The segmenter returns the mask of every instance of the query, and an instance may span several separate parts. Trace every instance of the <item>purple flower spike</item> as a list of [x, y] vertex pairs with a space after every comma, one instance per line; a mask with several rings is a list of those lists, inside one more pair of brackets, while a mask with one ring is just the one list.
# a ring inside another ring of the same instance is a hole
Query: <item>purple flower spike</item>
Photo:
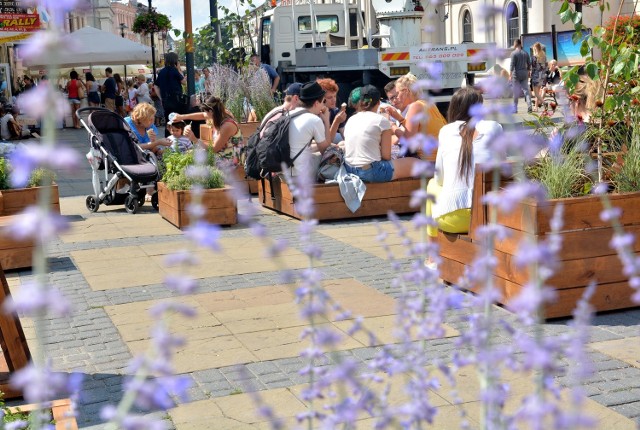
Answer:
[[23, 285], [17, 293], [7, 298], [3, 306], [5, 311], [9, 313], [15, 313], [27, 316], [35, 316], [42, 313], [60, 317], [69, 315], [71, 310], [71, 305], [59, 290], [50, 285], [41, 286], [34, 282], [28, 282]]
[[24, 397], [29, 403], [43, 403], [54, 399], [58, 396], [62, 394], [66, 395], [67, 378], [63, 373], [57, 373], [52, 371], [49, 363], [36, 367], [33, 363], [29, 363], [27, 366], [14, 372], [11, 377], [11, 386], [22, 390]]
[[39, 207], [31, 206], [25, 209], [22, 213], [11, 220], [7, 227], [11, 236], [18, 240], [32, 239], [43, 243], [55, 239], [57, 234], [68, 230], [69, 224], [65, 218], [61, 215], [43, 211]]
[[194, 293], [198, 287], [198, 282], [194, 279], [188, 276], [176, 275], [169, 275], [165, 277], [164, 282], [169, 289], [180, 294], [185, 295]]
[[199, 221], [194, 225], [189, 226], [185, 232], [185, 236], [199, 245], [217, 252], [221, 250], [219, 242], [220, 234], [220, 227], [216, 225], [208, 223], [204, 221]]
[[38, 118], [42, 118], [51, 111], [51, 106], [54, 106], [53, 111], [57, 120], [62, 120], [66, 115], [70, 114], [70, 108], [69, 103], [49, 86], [45, 82], [41, 84], [29, 91], [22, 94], [18, 100], [17, 104], [20, 109], [30, 116]]
[[196, 316], [196, 310], [191, 306], [185, 304], [173, 302], [163, 302], [157, 305], [156, 305], [149, 310], [150, 314], [155, 318], [161, 317], [164, 314], [168, 312], [174, 312], [179, 314], [185, 317], [191, 318]]
[[52, 170], [59, 170], [72, 171], [79, 167], [81, 158], [76, 151], [70, 148], [62, 146], [57, 146], [51, 147], [31, 144], [20, 147], [10, 155], [9, 161], [12, 169], [11, 174], [11, 182], [14, 187], [19, 188], [23, 187], [27, 184], [32, 171], [36, 168], [40, 167]]
[[609, 222], [613, 220], [616, 220], [620, 218], [622, 214], [622, 209], [618, 207], [611, 207], [613, 208], [603, 210], [600, 214], [600, 219], [604, 222]]

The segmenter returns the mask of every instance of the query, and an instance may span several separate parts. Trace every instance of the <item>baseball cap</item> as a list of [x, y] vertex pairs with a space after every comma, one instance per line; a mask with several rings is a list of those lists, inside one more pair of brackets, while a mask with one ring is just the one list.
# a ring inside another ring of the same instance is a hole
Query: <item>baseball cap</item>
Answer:
[[289, 86], [286, 90], [285, 94], [291, 96], [296, 95], [300, 96], [300, 90], [304, 84], [296, 82], [289, 85]]

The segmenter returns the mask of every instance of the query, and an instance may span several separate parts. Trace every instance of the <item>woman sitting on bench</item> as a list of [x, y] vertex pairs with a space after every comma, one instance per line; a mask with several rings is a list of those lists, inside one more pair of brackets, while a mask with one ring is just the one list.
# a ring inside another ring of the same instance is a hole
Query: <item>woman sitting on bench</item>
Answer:
[[483, 96], [475, 89], [467, 87], [459, 90], [453, 95], [448, 111], [448, 124], [443, 127], [439, 134], [439, 144], [436, 161], [434, 178], [429, 181], [427, 188], [428, 194], [435, 196], [435, 204], [428, 200], [426, 206], [426, 215], [433, 217], [438, 226], [427, 226], [427, 232], [430, 237], [436, 237], [438, 229], [450, 233], [467, 233], [470, 224], [475, 164], [480, 164], [489, 160], [490, 156], [487, 146], [488, 142], [503, 130], [501, 125], [494, 121], [481, 120], [473, 126], [468, 122], [472, 119], [468, 111], [472, 106], [483, 103]]
[[380, 103], [380, 93], [378, 89], [370, 84], [360, 88], [360, 97], [356, 107], [357, 113], [348, 120], [344, 128], [345, 148], [345, 168], [348, 173], [352, 173], [359, 177], [365, 182], [387, 182], [397, 179], [411, 177], [412, 168], [417, 159], [413, 158], [402, 158], [391, 160], [391, 140], [392, 134], [390, 120], [377, 113]]

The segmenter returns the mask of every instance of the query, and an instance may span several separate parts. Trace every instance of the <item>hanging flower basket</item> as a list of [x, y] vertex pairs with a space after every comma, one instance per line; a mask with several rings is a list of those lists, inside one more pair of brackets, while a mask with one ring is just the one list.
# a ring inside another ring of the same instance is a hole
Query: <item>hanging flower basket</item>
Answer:
[[132, 32], [139, 34], [148, 34], [168, 31], [172, 28], [171, 21], [167, 16], [152, 9], [152, 10], [138, 15], [135, 20], [132, 27]]

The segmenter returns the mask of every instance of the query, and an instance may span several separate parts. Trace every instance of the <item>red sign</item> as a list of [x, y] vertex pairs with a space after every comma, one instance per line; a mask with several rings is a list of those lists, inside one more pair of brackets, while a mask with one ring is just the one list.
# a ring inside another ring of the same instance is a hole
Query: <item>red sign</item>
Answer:
[[0, 14], [0, 31], [30, 32], [39, 30], [41, 26], [40, 23], [40, 19], [38, 14]]

